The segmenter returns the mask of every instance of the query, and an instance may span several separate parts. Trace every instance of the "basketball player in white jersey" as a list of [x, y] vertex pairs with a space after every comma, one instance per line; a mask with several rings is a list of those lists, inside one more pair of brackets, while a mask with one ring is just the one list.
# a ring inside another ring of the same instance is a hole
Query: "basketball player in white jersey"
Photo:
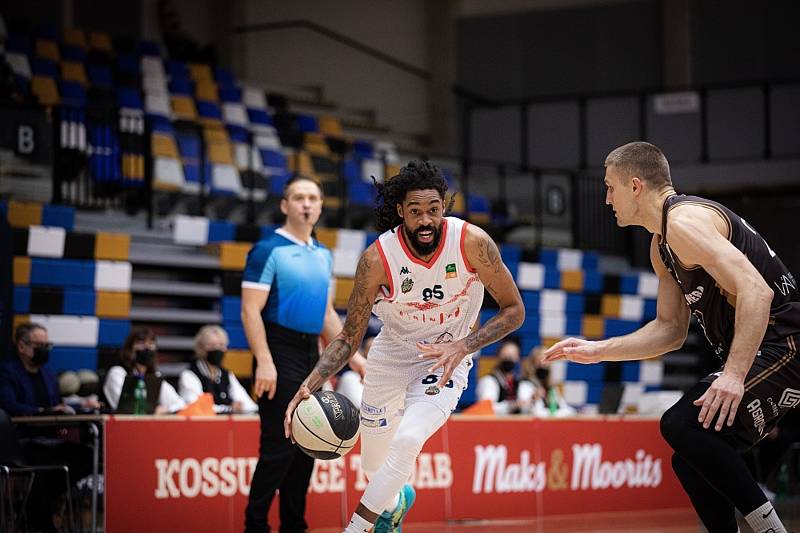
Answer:
[[[393, 177], [378, 185], [377, 227], [384, 233], [361, 255], [343, 330], [328, 346], [288, 407], [285, 422], [286, 437], [290, 437], [290, 423], [294, 408], [346, 364], [361, 343], [372, 311], [383, 321], [383, 327], [373, 343], [368, 357], [361, 408], [362, 466], [370, 482], [345, 532], [366, 532], [375, 525], [375, 532], [398, 531], [416, 495], [408, 482], [423, 444], [445, 423], [466, 386], [472, 353], [518, 329], [526, 316], [520, 294], [492, 239], [481, 229], [455, 217], [445, 217], [447, 183], [437, 167], [427, 162], [412, 161]], [[500, 307], [497, 314], [481, 326], [477, 324], [485, 287]]]

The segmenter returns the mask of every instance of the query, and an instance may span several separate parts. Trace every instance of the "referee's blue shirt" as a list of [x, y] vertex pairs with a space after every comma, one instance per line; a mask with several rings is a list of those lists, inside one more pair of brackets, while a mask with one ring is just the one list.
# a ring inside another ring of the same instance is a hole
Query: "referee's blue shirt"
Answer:
[[263, 320], [303, 333], [319, 335], [322, 330], [328, 300], [333, 261], [331, 252], [315, 239], [310, 243], [304, 243], [282, 229], [278, 229], [270, 237], [255, 244], [248, 254], [245, 270], [243, 276], [242, 287], [269, 291], [268, 299], [262, 314]]

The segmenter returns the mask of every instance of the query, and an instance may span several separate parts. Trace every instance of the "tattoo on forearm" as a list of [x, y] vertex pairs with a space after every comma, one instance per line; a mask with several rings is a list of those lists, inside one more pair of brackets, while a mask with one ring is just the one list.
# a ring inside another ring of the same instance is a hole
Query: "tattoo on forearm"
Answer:
[[474, 352], [483, 347], [502, 338], [518, 327], [519, 322], [510, 309], [503, 309], [483, 325], [464, 339], [465, 347], [469, 353]]
[[342, 339], [334, 339], [324, 351], [319, 360], [315, 368], [322, 378], [326, 379], [338, 372], [346, 363], [350, 356], [352, 346]]

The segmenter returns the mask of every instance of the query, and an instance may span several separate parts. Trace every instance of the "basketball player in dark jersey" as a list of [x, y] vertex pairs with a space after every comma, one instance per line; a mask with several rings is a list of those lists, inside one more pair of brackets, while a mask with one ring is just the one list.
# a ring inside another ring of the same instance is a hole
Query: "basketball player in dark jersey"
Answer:
[[606, 203], [613, 207], [619, 226], [641, 225], [653, 234], [650, 251], [651, 262], [659, 280], [656, 318], [632, 334], [600, 341], [564, 339], [545, 352], [546, 360], [566, 359], [582, 363], [652, 358], [681, 347], [686, 337], [690, 313], [695, 315], [722, 363], [721, 368], [692, 387], [661, 419], [661, 433], [673, 449], [673, 468], [709, 532], [738, 532], [734, 509], [738, 509], [755, 532], [786, 532], [772, 506], [758, 486], [739, 454], [768, 434], [786, 412], [800, 403], [800, 360], [796, 356], [800, 325], [800, 295], [794, 278], [764, 240], [746, 221], [715, 201], [677, 194], [672, 186], [668, 162], [660, 149], [648, 143], [636, 142], [614, 149], [605, 160]]

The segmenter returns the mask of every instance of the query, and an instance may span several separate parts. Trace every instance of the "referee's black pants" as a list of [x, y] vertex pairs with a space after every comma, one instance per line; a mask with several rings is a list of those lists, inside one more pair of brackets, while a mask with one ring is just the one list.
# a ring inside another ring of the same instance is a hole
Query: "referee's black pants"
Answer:
[[285, 436], [283, 423], [287, 406], [319, 358], [318, 336], [302, 333], [271, 323], [265, 323], [268, 344], [277, 370], [276, 394], [270, 401], [264, 393], [258, 402], [261, 425], [261, 432], [259, 458], [251, 484], [248, 502], [245, 512], [245, 533], [262, 533], [270, 531], [267, 515], [276, 491], [280, 490], [280, 533], [304, 532], [307, 528], [305, 517], [306, 496], [315, 460], [305, 454]]

